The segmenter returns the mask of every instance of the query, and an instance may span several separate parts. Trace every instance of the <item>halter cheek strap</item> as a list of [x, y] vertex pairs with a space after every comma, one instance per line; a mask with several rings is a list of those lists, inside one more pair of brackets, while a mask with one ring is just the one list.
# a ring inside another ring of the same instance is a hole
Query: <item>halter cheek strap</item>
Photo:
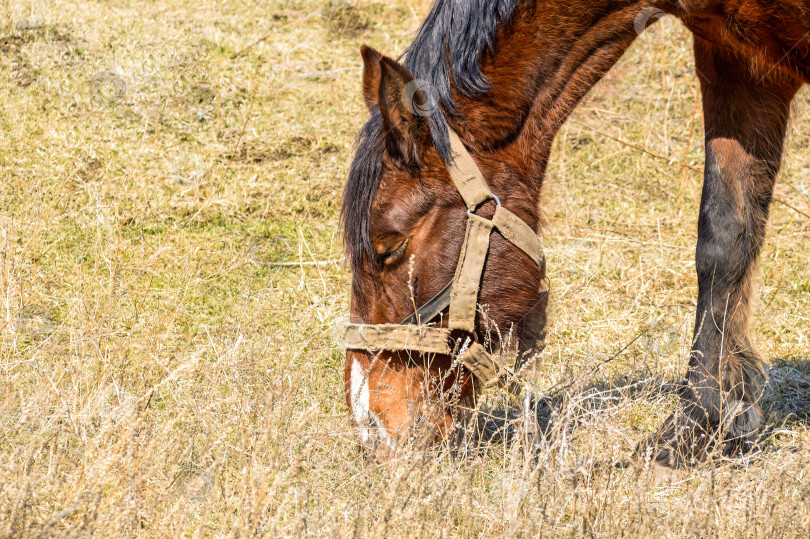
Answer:
[[[377, 352], [385, 350], [394, 351], [412, 351], [447, 355], [459, 353], [459, 360], [485, 387], [498, 383], [513, 392], [517, 391], [514, 373], [509, 367], [500, 364], [477, 342], [461, 344], [450, 337], [453, 330], [474, 333], [478, 293], [493, 230], [497, 229], [503, 237], [527, 255], [542, 270], [545, 264], [542, 242], [534, 230], [520, 218], [502, 206], [499, 200], [491, 191], [476, 164], [455, 132], [448, 130], [454, 162], [447, 169], [467, 208], [468, 219], [464, 240], [453, 280], [432, 298], [400, 324], [345, 324], [345, 348]], [[480, 205], [489, 200], [494, 200], [497, 206], [492, 219], [486, 219], [473, 213]], [[446, 328], [426, 326], [449, 307], [449, 318]], [[547, 285], [543, 280], [541, 291], [548, 291]]]

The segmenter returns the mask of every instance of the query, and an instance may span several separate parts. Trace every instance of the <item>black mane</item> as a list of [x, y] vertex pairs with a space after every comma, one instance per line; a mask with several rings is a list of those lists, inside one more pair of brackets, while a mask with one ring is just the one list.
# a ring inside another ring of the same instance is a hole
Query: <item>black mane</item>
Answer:
[[[486, 51], [494, 54], [494, 40], [499, 24], [510, 21], [516, 7], [522, 0], [437, 0], [405, 54], [404, 64], [417, 79], [428, 81], [437, 92], [441, 106], [434, 109], [428, 118], [433, 143], [442, 159], [449, 163], [451, 153], [448, 138], [445, 111], [451, 114], [455, 113], [455, 103], [452, 97], [451, 74], [457, 90], [467, 96], [479, 95], [490, 89], [490, 83], [480, 69], [480, 55]], [[375, 198], [382, 174], [382, 156], [383, 152], [382, 121], [379, 112], [375, 112], [359, 133], [356, 143], [356, 150], [344, 192], [341, 219], [344, 229], [344, 242], [352, 271], [358, 273], [364, 252], [372, 252], [369, 226], [371, 205]]]

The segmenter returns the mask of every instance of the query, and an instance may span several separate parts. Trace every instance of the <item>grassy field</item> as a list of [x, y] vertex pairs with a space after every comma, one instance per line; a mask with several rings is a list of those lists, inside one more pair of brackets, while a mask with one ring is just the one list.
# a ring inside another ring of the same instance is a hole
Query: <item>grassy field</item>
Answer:
[[[578, 109], [557, 139], [542, 203], [552, 296], [550, 335], [538, 378], [541, 389], [557, 388], [553, 431], [532, 460], [518, 443], [499, 443], [463, 460], [440, 452], [416, 453], [387, 467], [363, 458], [347, 419], [337, 327], [347, 318], [349, 281], [339, 230], [339, 202], [355, 135], [367, 116], [360, 95], [360, 43], [400, 54], [429, 8], [429, 0], [343, 3], [336, 0], [193, 2], [186, 0], [67, 2], [51, 0], [5, 0], [0, 9], [0, 536], [501, 536], [806, 536], [810, 522], [810, 93], [798, 98], [760, 273], [761, 304], [754, 324], [757, 344], [772, 368], [766, 403], [770, 427], [756, 456], [710, 468], [664, 475], [614, 468], [673, 408], [669, 385], [685, 373], [697, 290], [693, 256], [703, 157], [701, 115], [689, 33], [670, 19], [635, 45]], [[614, 361], [599, 365], [631, 343]]]

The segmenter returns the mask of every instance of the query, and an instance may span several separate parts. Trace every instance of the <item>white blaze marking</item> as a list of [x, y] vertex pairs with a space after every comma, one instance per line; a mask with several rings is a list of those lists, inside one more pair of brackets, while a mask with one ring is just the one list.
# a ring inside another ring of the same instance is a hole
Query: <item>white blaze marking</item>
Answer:
[[354, 358], [351, 371], [351, 402], [355, 421], [361, 430], [361, 435], [364, 442], [368, 440], [369, 434], [366, 426], [370, 423], [369, 396], [369, 392], [367, 382], [367, 374], [363, 372], [362, 368], [357, 360]]
[[360, 434], [364, 443], [368, 443], [373, 438], [378, 437], [391, 449], [395, 449], [395, 444], [383, 427], [381, 422], [377, 416], [370, 409], [370, 401], [368, 383], [368, 373], [365, 373], [358, 361], [354, 359], [352, 364], [350, 381], [351, 397], [351, 403], [354, 419], [360, 430]]

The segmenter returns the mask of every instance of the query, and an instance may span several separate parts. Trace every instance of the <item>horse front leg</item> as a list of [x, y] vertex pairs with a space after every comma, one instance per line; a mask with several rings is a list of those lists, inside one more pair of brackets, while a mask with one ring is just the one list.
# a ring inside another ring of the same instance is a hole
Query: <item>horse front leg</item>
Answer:
[[760, 432], [763, 417], [758, 403], [764, 367], [750, 340], [749, 324], [754, 296], [753, 279], [764, 238], [776, 174], [779, 170], [790, 104], [801, 83], [777, 69], [753, 71], [750, 62], [738, 58], [730, 51], [695, 37], [695, 57], [702, 91], [706, 136], [706, 164], [699, 218], [696, 263], [699, 291], [693, 346], [680, 406], [652, 440], [642, 446], [646, 458], [667, 466], [681, 467], [705, 459], [714, 449], [728, 456], [747, 449]]

